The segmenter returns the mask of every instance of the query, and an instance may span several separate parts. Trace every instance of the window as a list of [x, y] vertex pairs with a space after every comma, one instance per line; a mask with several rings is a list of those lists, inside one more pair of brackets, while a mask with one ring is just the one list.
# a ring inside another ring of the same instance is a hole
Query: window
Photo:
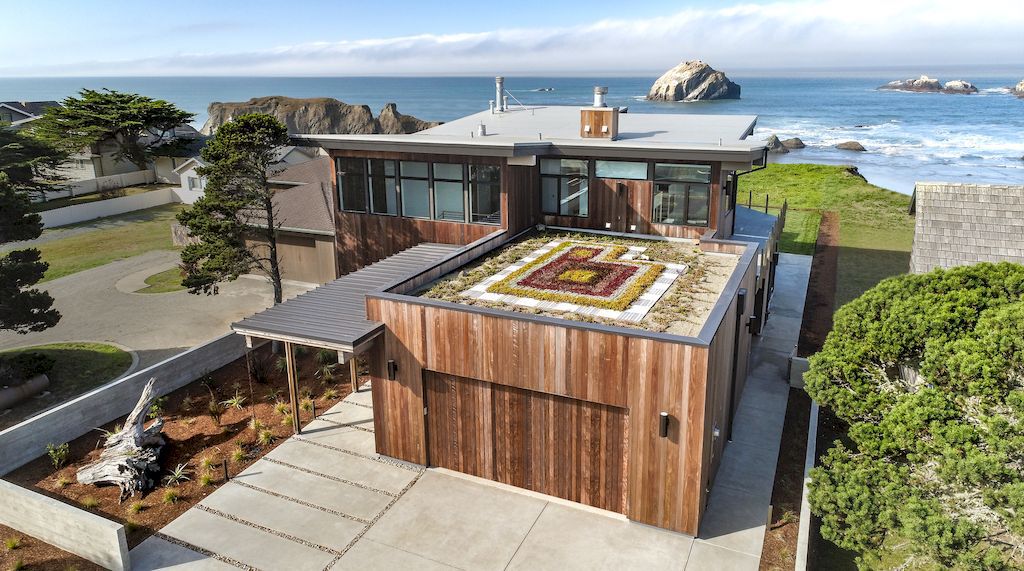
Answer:
[[589, 162], [585, 160], [571, 159], [541, 159], [541, 175], [542, 209], [544, 213], [570, 216], [587, 217], [589, 206], [588, 202]]
[[370, 210], [372, 214], [398, 215], [398, 195], [395, 160], [369, 159], [368, 164], [368, 176], [370, 195]]
[[648, 164], [645, 162], [631, 162], [619, 161], [597, 160], [595, 165], [596, 177], [601, 178], [644, 180], [648, 179]]
[[432, 163], [433, 172], [434, 210], [434, 219], [461, 222], [465, 222], [465, 180], [464, 165], [448, 163]]
[[428, 162], [419, 162], [401, 161], [400, 166], [401, 177], [400, 184], [402, 199], [402, 214], [407, 217], [420, 218], [430, 218], [430, 199], [428, 171]]
[[350, 158], [336, 158], [336, 165], [338, 190], [340, 201], [341, 210], [356, 212], [367, 212], [367, 182], [366, 171], [367, 163], [366, 159]]
[[187, 177], [188, 183], [188, 190], [201, 190], [201, 181], [198, 177], [191, 177]]
[[656, 164], [653, 202], [652, 223], [698, 226], [708, 226], [709, 221], [710, 183], [711, 166], [702, 165]]
[[471, 222], [496, 225], [501, 223], [501, 171], [499, 166], [485, 166], [471, 165], [469, 169], [470, 173], [470, 188]]

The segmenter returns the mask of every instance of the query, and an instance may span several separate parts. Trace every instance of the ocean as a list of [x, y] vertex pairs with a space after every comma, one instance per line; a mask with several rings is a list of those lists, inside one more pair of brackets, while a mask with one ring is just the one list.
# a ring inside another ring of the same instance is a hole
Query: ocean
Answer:
[[[1024, 184], [1024, 100], [1012, 96], [1007, 88], [1024, 78], [1024, 68], [1017, 70], [947, 72], [938, 76], [943, 80], [964, 78], [976, 84], [981, 92], [973, 95], [924, 94], [876, 90], [883, 83], [921, 74], [909, 70], [813, 72], [729, 73], [731, 79], [742, 86], [741, 100], [686, 103], [655, 103], [643, 99], [656, 77], [506, 77], [506, 87], [521, 104], [589, 104], [594, 84], [609, 86], [608, 104], [629, 107], [632, 112], [667, 113], [758, 114], [757, 136], [800, 137], [809, 147], [773, 158], [781, 162], [807, 162], [856, 165], [872, 183], [908, 194], [916, 181], [940, 181]], [[0, 101], [61, 99], [83, 88], [111, 88], [166, 99], [193, 113], [197, 128], [205, 122], [207, 105], [215, 101], [243, 101], [256, 96], [333, 97], [346, 102], [369, 105], [376, 114], [386, 102], [396, 102], [401, 112], [430, 120], [448, 121], [486, 108], [493, 95], [493, 77], [326, 77], [322, 78], [240, 77], [112, 77], [108, 78], [0, 78]], [[836, 150], [834, 144], [855, 139], [868, 149], [863, 153]]]

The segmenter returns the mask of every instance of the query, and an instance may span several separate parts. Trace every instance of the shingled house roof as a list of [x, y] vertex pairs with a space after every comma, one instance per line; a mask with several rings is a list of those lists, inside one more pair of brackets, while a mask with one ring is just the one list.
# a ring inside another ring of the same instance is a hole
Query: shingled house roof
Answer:
[[1024, 186], [946, 183], [917, 183], [911, 203], [911, 213], [916, 215], [915, 229], [910, 269], [914, 273], [922, 273], [937, 268], [945, 268], [987, 261], [991, 262], [1004, 261], [1024, 263]]
[[282, 228], [334, 234], [333, 207], [330, 157], [322, 157], [291, 166], [273, 176], [270, 182], [279, 188], [274, 195]]
[[23, 114], [30, 116], [36, 116], [41, 115], [46, 108], [51, 107], [60, 106], [60, 103], [56, 101], [5, 101], [0, 104], [8, 107]]

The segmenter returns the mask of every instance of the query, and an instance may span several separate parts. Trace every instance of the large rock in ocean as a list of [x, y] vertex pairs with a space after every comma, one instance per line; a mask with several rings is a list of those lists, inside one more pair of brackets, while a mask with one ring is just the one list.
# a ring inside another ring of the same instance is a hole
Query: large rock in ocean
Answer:
[[773, 134], [766, 140], [765, 147], [769, 153], [780, 154], [784, 154], [789, 152], [789, 150], [777, 136]]
[[964, 94], [977, 93], [978, 89], [970, 82], [963, 80], [955, 80], [949, 81], [943, 84], [937, 79], [923, 75], [916, 79], [912, 78], [904, 80], [896, 80], [879, 87], [879, 89], [904, 91], [915, 92], [925, 92], [955, 94]]
[[303, 99], [280, 96], [252, 98], [246, 102], [214, 102], [208, 106], [208, 118], [201, 131], [205, 135], [212, 135], [219, 126], [240, 115], [251, 113], [264, 113], [272, 115], [286, 125], [290, 134], [367, 134], [384, 133], [391, 134], [410, 133], [437, 125], [438, 123], [423, 121], [411, 116], [400, 114], [393, 103], [385, 106], [379, 118], [374, 117], [369, 107], [365, 105], [351, 105], [332, 98], [307, 98]]
[[794, 149], [802, 149], [806, 147], [805, 143], [798, 137], [788, 139], [780, 141], [784, 147], [791, 150]]
[[1021, 80], [1017, 85], [1011, 88], [1011, 93], [1016, 96], [1020, 98], [1024, 98], [1024, 80]]
[[854, 151], [859, 152], [864, 152], [867, 150], [863, 145], [856, 141], [846, 141], [835, 145], [835, 148], [842, 150]]
[[740, 86], [728, 79], [724, 73], [715, 70], [705, 63], [699, 60], [684, 62], [666, 72], [652, 86], [647, 97], [649, 100], [666, 101], [691, 101], [725, 99], [740, 99]]

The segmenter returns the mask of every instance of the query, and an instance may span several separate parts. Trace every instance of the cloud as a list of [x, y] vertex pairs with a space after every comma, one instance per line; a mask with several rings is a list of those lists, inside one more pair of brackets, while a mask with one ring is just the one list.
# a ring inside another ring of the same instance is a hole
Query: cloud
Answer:
[[1024, 62], [1019, 33], [1024, 27], [1024, 13], [1017, 0], [941, 1], [913, 0], [795, 1], [683, 10], [663, 17], [641, 19], [607, 18], [580, 25], [496, 30], [441, 35], [429, 34], [359, 40], [322, 41], [226, 53], [180, 53], [148, 58], [0, 68], [2, 75], [298, 75], [540, 73], [586, 74], [591, 73], [654, 73], [686, 59], [703, 59], [722, 69], [855, 66], [872, 67], [917, 64], [1003, 64]]

